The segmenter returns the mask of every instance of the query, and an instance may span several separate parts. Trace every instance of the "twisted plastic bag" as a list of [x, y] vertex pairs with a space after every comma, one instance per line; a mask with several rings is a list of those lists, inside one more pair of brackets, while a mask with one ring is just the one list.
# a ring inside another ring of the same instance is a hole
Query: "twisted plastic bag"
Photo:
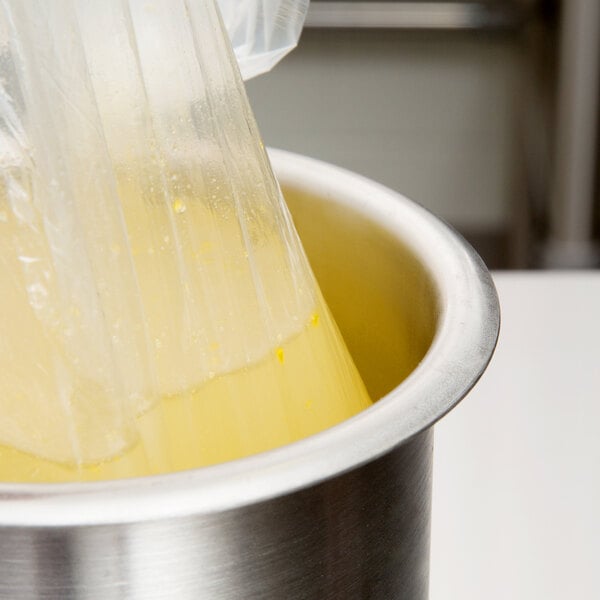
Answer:
[[140, 475], [209, 464], [269, 448], [331, 425], [369, 404], [363, 387], [324, 306], [264, 151], [220, 17], [213, 0], [66, 0], [62, 2], [4, 0], [0, 25], [0, 306], [0, 478], [56, 480]]
[[248, 79], [268, 71], [282, 58], [296, 46], [300, 35], [310, 0], [218, 0], [224, 23], [230, 37], [243, 79]]

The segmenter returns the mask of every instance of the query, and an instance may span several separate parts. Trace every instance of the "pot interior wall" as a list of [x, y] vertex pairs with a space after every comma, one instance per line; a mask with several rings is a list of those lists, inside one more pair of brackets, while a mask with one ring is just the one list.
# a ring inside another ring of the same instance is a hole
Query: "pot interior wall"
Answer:
[[284, 195], [320, 286], [373, 400], [378, 399], [389, 392], [405, 379], [424, 357], [434, 337], [437, 321], [437, 305], [435, 287], [427, 269], [408, 248], [375, 223], [340, 204], [326, 201], [297, 187], [292, 187], [281, 181]]

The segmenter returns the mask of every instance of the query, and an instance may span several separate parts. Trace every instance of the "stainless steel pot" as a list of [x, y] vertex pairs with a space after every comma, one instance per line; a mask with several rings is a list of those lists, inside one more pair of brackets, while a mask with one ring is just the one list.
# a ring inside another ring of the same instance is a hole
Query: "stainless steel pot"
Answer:
[[373, 397], [384, 397], [371, 408], [334, 428], [280, 449], [214, 467], [150, 478], [95, 483], [42, 485], [0, 484], [0, 597], [10, 599], [245, 599], [422, 599], [427, 598], [433, 425], [469, 391], [489, 362], [499, 328], [499, 305], [491, 279], [480, 259], [462, 239], [425, 210], [380, 185], [324, 163], [280, 151], [272, 151], [273, 162], [321, 286]]

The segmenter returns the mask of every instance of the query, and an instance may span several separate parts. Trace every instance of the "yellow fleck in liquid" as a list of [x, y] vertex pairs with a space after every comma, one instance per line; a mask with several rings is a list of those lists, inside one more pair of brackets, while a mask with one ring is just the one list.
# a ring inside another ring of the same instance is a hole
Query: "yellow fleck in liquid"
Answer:
[[155, 474], [186, 469], [223, 462], [269, 449], [300, 439], [329, 427], [355, 414], [370, 404], [369, 397], [326, 308], [322, 304], [301, 331], [254, 365], [212, 379], [196, 390], [162, 399], [147, 412], [138, 417], [139, 440], [122, 455], [102, 463], [76, 466], [50, 461], [0, 445], [0, 480], [49, 482], [108, 479]]

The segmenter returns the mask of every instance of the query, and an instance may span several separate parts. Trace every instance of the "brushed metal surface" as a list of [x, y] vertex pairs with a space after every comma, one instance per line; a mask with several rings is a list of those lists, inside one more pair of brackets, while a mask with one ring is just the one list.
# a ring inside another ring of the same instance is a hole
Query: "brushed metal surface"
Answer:
[[92, 600], [192, 598], [232, 600], [287, 599], [423, 599], [427, 598], [429, 538], [432, 433], [430, 429], [388, 455], [351, 472], [299, 492], [223, 513], [200, 515], [142, 523], [64, 528], [0, 529], [0, 598]]
[[0, 484], [0, 598], [15, 599], [240, 599], [425, 599], [427, 594], [432, 442], [432, 424], [455, 405], [476, 382], [490, 359], [498, 335], [499, 314], [496, 294], [487, 270], [469, 246], [428, 212], [395, 193], [361, 177], [311, 159], [278, 151], [271, 156], [325, 295], [373, 395], [385, 395], [374, 406], [338, 426], [283, 448], [213, 467], [155, 477], [81, 484]]

